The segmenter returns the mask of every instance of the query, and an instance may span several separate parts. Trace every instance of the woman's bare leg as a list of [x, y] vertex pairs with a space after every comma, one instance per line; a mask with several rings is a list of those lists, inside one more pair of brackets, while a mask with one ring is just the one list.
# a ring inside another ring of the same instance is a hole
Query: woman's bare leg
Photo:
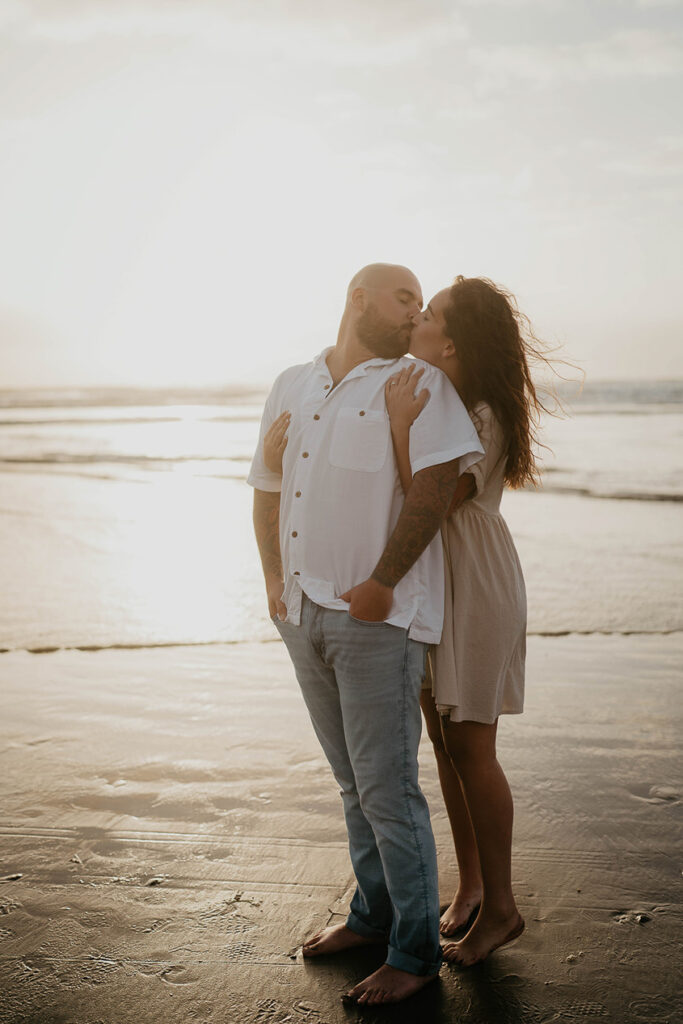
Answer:
[[422, 690], [421, 704], [429, 736], [434, 748], [442, 792], [453, 836], [459, 871], [459, 885], [453, 900], [442, 916], [440, 930], [446, 936], [452, 935], [464, 926], [482, 899], [482, 883], [477, 846], [470, 816], [457, 772], [446, 750], [442, 733], [441, 718], [437, 711], [432, 694], [427, 690]]
[[497, 723], [453, 722], [445, 720], [442, 725], [445, 748], [461, 781], [476, 840], [483, 884], [483, 898], [477, 919], [465, 937], [457, 943], [449, 943], [443, 949], [446, 958], [467, 966], [486, 958], [491, 951], [520, 933], [524, 924], [516, 905], [511, 886], [511, 847], [513, 816], [513, 802], [508, 782], [496, 756], [496, 739]]

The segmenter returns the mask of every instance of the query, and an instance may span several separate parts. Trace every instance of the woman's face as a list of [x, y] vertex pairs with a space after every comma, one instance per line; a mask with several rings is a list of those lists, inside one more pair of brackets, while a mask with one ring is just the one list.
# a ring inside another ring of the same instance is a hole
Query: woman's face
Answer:
[[446, 333], [446, 325], [444, 315], [449, 299], [450, 289], [446, 288], [436, 294], [431, 300], [425, 310], [414, 315], [409, 351], [411, 355], [424, 360], [441, 368], [450, 348], [450, 359], [455, 358], [452, 349], [452, 343]]

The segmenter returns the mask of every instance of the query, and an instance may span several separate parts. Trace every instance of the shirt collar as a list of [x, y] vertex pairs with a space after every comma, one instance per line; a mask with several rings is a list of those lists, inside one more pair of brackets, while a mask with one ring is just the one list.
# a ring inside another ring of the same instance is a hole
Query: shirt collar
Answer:
[[[381, 367], [395, 363], [399, 357], [391, 358], [374, 357], [361, 363], [360, 363], [351, 370], [345, 379], [350, 377], [364, 375], [369, 368]], [[326, 361], [327, 356], [333, 351], [334, 346], [328, 346], [314, 358], [313, 363], [314, 367], [329, 376], [329, 370]]]

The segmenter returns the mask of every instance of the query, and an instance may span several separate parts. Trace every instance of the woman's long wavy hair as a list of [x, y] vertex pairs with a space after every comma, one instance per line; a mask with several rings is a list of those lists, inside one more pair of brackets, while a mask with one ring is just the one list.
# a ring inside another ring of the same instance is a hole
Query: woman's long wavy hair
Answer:
[[552, 367], [543, 345], [535, 336], [528, 319], [519, 310], [513, 295], [486, 278], [469, 278], [458, 276], [451, 288], [449, 300], [445, 312], [446, 332], [454, 344], [460, 370], [459, 388], [463, 401], [470, 411], [480, 400], [490, 405], [508, 440], [505, 481], [511, 488], [519, 488], [528, 483], [537, 485], [540, 478], [534, 448], [540, 445], [537, 434], [542, 412], [553, 412], [540, 397], [531, 375], [529, 362], [540, 362]]

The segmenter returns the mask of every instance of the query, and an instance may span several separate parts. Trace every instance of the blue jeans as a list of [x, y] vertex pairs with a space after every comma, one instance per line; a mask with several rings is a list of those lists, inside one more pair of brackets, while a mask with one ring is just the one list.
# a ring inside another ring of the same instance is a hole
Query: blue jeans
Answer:
[[301, 626], [273, 619], [288, 649], [316, 733], [341, 790], [352, 863], [357, 883], [346, 925], [356, 933], [388, 942], [387, 964], [420, 976], [436, 973], [440, 968], [439, 911], [436, 853], [427, 804], [418, 784], [417, 753], [421, 730], [419, 696], [425, 668], [426, 645], [410, 639], [406, 630], [384, 623], [367, 623], [351, 618], [346, 612], [326, 609], [303, 597]]

